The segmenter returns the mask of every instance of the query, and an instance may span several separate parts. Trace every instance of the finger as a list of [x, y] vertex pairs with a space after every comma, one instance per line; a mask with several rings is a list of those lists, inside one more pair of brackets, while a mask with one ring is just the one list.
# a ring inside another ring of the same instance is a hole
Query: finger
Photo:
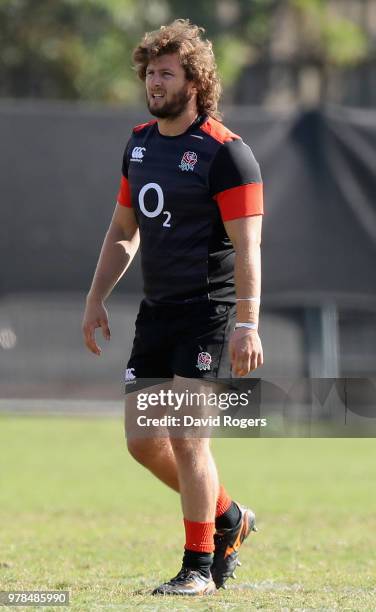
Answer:
[[243, 356], [236, 360], [234, 369], [236, 374], [240, 376], [245, 376], [250, 370], [250, 362], [249, 358], [250, 357], [246, 358]]
[[231, 370], [235, 373], [236, 367], [236, 355], [235, 351], [231, 346], [229, 349], [230, 355]]
[[258, 358], [257, 363], [258, 367], [263, 365], [264, 361], [263, 360], [263, 352], [261, 351], [258, 356]]
[[237, 370], [236, 373], [237, 375], [242, 377], [246, 376], [249, 372], [249, 369], [246, 367], [242, 367], [242, 368]]
[[253, 350], [250, 360], [250, 370], [253, 371], [257, 368], [257, 360], [258, 354], [254, 351]]
[[86, 347], [94, 354], [98, 356], [101, 354], [101, 350], [94, 339], [90, 339], [86, 341]]
[[104, 338], [109, 341], [111, 336], [110, 327], [109, 329], [108, 323], [106, 320], [102, 319], [99, 322], [102, 332]]
[[99, 346], [97, 344], [95, 338], [95, 326], [88, 326], [84, 328], [84, 334], [86, 347], [93, 353], [97, 355], [101, 355], [101, 350]]
[[232, 341], [230, 341], [229, 346], [229, 350], [231, 362], [234, 365], [236, 358], [235, 343]]

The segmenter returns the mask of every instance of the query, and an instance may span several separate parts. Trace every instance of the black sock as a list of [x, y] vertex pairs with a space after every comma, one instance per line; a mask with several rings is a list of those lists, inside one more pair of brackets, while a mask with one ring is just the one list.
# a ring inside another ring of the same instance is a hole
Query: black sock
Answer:
[[213, 558], [213, 554], [208, 552], [199, 552], [185, 549], [183, 559], [183, 567], [197, 570], [207, 578], [211, 577], [210, 576], [210, 568], [212, 564]]
[[216, 517], [215, 522], [215, 527], [217, 530], [226, 529], [230, 529], [234, 527], [238, 524], [241, 514], [238, 505], [234, 502], [232, 502], [229, 508], [220, 516]]

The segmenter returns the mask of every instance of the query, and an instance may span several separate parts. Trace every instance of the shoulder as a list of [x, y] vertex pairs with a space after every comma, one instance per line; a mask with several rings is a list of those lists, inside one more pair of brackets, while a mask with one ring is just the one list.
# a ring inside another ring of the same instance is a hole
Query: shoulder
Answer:
[[219, 124], [221, 126], [217, 139], [221, 136], [222, 141], [219, 144], [216, 152], [212, 160], [209, 171], [209, 183], [212, 193], [218, 193], [237, 186], [245, 185], [251, 183], [262, 183], [262, 179], [260, 167], [250, 147], [243, 141], [241, 137]]
[[139, 124], [133, 127], [132, 131], [132, 135], [139, 135], [143, 134], [148, 131], [151, 127], [155, 125], [157, 121], [156, 119], [149, 121], [145, 123]]
[[144, 146], [145, 141], [149, 138], [154, 127], [157, 121], [155, 120], [151, 120], [145, 123], [139, 124], [133, 127], [129, 138], [124, 151], [124, 162], [128, 162], [127, 161], [131, 154], [131, 151], [135, 152], [136, 156], [139, 155], [140, 151], [136, 151], [136, 149], [140, 150], [140, 148]]
[[200, 129], [219, 143], [222, 144], [236, 140], [240, 140], [240, 136], [236, 134], [230, 130], [219, 121], [209, 116], [205, 122], [200, 126]]
[[210, 117], [200, 126], [200, 129], [212, 138], [217, 144], [211, 166], [211, 170], [222, 172], [234, 167], [240, 170], [247, 168], [249, 174], [249, 168], [253, 166], [253, 174], [259, 175], [259, 167], [251, 149], [242, 139], [239, 135], [233, 132], [220, 122]]

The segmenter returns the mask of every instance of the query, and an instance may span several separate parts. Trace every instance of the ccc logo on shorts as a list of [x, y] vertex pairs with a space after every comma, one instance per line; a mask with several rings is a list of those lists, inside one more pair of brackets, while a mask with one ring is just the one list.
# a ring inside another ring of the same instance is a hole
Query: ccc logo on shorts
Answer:
[[[138, 200], [141, 212], [148, 218], [154, 218], [158, 216], [162, 213], [167, 216], [162, 226], [165, 227], [170, 228], [171, 213], [168, 211], [163, 211], [164, 205], [164, 195], [161, 187], [156, 183], [148, 183], [141, 189], [139, 193]], [[155, 199], [155, 205], [152, 210], [152, 207], [146, 208], [145, 201], [145, 194], [150, 191], [154, 191], [153, 204]]]

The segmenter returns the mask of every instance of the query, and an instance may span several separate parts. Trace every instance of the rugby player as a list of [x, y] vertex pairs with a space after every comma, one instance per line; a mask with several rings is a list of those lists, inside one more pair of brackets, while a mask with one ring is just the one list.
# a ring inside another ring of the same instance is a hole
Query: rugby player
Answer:
[[[105, 339], [111, 339], [105, 301], [128, 267], [140, 244], [145, 298], [140, 305], [133, 348], [127, 367], [128, 379], [166, 378], [179, 388], [191, 388], [195, 380], [200, 384], [233, 375], [243, 377], [264, 363], [258, 327], [261, 282], [260, 253], [263, 196], [260, 169], [249, 146], [223, 125], [217, 108], [221, 90], [211, 43], [202, 36], [204, 29], [180, 19], [144, 36], [132, 55], [138, 76], [145, 84], [147, 107], [155, 119], [134, 127], [125, 150], [117, 204], [103, 244], [91, 287], [87, 296], [83, 327], [86, 346], [97, 356], [102, 352], [95, 339], [95, 328], [101, 328]], [[177, 576], [156, 588], [152, 594], [205, 595], [223, 586], [238, 564], [238, 548], [256, 525], [253, 512], [233, 501], [223, 486], [219, 485], [217, 471], [207, 438], [186, 437], [142, 438], [127, 436], [130, 454], [165, 484], [178, 492], [181, 497], [186, 538], [182, 567]], [[126, 401], [130, 420], [135, 405]]]

